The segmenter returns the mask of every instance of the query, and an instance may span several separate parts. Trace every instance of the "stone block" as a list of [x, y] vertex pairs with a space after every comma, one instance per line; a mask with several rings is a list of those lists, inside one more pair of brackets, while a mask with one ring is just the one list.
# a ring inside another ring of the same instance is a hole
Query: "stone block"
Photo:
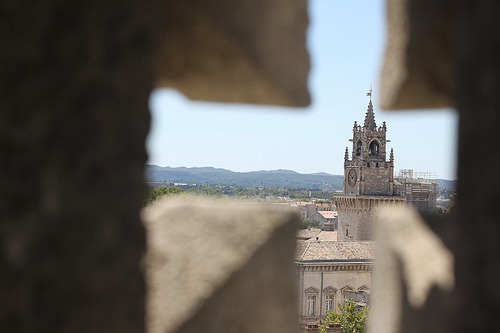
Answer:
[[21, 0], [3, 2], [0, 11], [2, 26], [0, 33], [0, 248], [0, 332], [106, 332], [139, 333], [144, 331], [145, 282], [139, 263], [145, 249], [145, 231], [138, 216], [146, 190], [143, 177], [147, 155], [144, 144], [149, 128], [148, 100], [152, 85], [151, 63], [156, 16], [154, 1], [122, 0], [99, 1], [77, 0], [70, 2], [51, 0], [35, 3]]
[[148, 247], [146, 259], [148, 295], [147, 300], [147, 325], [149, 333], [192, 332], [245, 332], [298, 332], [297, 313], [297, 290], [294, 260], [295, 238], [299, 220], [297, 212], [289, 209], [267, 205], [256, 205], [223, 201], [197, 200], [169, 200], [146, 209], [143, 214], [147, 231]]
[[388, 0], [386, 5], [388, 33], [384, 62], [381, 74], [381, 106], [385, 109], [403, 109], [451, 107], [455, 105], [452, 97], [454, 86], [452, 47], [453, 22], [450, 16], [453, 11], [454, 1], [450, 0]]
[[307, 1], [267, 0], [244, 0], [240, 1], [224, 0], [173, 0], [164, 2], [163, 15], [162, 41], [156, 58], [155, 69], [157, 76], [157, 87], [171, 87], [177, 89], [191, 99], [222, 102], [270, 104], [290, 106], [306, 106], [311, 102], [307, 87], [309, 67], [309, 59], [306, 47], [306, 31], [308, 24]]
[[453, 308], [451, 299], [453, 295], [455, 285], [454, 256], [450, 249], [444, 243], [440, 235], [430, 228], [424, 219], [413, 208], [393, 206], [379, 209], [375, 215], [374, 236], [377, 244], [376, 253], [377, 262], [374, 269], [371, 327], [372, 333], [421, 332], [454, 332], [450, 314]]

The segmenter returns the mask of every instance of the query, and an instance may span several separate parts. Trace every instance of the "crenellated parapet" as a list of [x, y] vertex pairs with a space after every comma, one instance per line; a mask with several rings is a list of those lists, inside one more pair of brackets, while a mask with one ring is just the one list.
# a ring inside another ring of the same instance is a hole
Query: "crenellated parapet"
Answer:
[[406, 204], [406, 198], [402, 196], [381, 196], [375, 195], [371, 196], [363, 195], [335, 195], [333, 199], [337, 207], [338, 212], [341, 213], [345, 212], [352, 213], [369, 213], [374, 209], [378, 207], [385, 206], [402, 206]]
[[351, 241], [370, 240], [371, 236], [372, 216], [375, 211], [383, 207], [400, 207], [406, 205], [406, 197], [402, 196], [382, 195], [353, 195], [345, 194], [341, 195], [337, 195], [332, 198], [336, 205], [339, 218], [337, 241]]
[[298, 270], [301, 272], [323, 272], [346, 271], [371, 272], [373, 268], [373, 261], [365, 261], [363, 262], [355, 262], [349, 263], [343, 262], [335, 263], [337, 262], [325, 263], [326, 262], [318, 263], [308, 263], [302, 262], [298, 263]]

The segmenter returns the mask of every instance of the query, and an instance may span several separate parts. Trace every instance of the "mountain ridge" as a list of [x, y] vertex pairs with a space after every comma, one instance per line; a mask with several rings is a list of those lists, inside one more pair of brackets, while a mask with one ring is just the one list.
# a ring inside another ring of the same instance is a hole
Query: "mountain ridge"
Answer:
[[[287, 182], [289, 186], [306, 187], [316, 189], [323, 189], [326, 183], [329, 189], [342, 190], [343, 186], [343, 175], [335, 175], [324, 172], [320, 172], [308, 174], [304, 174], [291, 170], [284, 169], [270, 170], [262, 170], [246, 172], [237, 172], [222, 168], [208, 167], [165, 167], [154, 165], [146, 164], [146, 171], [145, 176], [147, 181], [152, 182], [170, 181], [175, 182], [181, 182], [201, 184], [211, 184], [230, 185], [234, 184], [236, 179], [238, 185], [255, 186], [266, 186], [283, 187]], [[439, 188], [455, 189], [455, 180], [438, 179]]]

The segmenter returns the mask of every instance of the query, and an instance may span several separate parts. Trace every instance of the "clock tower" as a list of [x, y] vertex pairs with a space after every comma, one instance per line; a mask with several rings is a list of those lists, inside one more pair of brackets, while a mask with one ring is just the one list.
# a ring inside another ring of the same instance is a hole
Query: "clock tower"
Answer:
[[363, 126], [359, 125], [355, 120], [353, 128], [353, 138], [349, 140], [353, 143], [351, 158], [349, 158], [349, 152], [347, 146], [344, 159], [344, 194], [369, 195], [392, 195], [394, 190], [393, 178], [394, 166], [393, 150], [391, 149], [389, 160], [386, 160], [386, 144], [391, 141], [386, 139], [387, 126], [384, 121], [382, 126], [377, 127], [371, 99], [370, 98]]
[[387, 161], [387, 145], [390, 141], [386, 139], [387, 128], [384, 120], [382, 126], [376, 125], [370, 91], [367, 95], [371, 97], [370, 98], [363, 125], [363, 127], [354, 121], [352, 142], [352, 152], [346, 147], [344, 159], [344, 171], [343, 194], [332, 197], [336, 203], [339, 219], [339, 227], [337, 237], [338, 241], [349, 240], [370, 240], [370, 235], [372, 210], [380, 205], [391, 204], [405, 204], [405, 198], [395, 194], [393, 177], [394, 169], [394, 156], [392, 148]]

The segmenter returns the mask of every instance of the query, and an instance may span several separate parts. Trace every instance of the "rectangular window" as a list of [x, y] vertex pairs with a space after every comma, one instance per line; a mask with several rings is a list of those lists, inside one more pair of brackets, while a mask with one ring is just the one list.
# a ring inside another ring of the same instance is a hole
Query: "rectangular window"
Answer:
[[349, 235], [348, 229], [346, 227], [346, 237], [350, 236]]
[[308, 296], [307, 299], [307, 315], [312, 316], [316, 315], [315, 314], [315, 310], [316, 296]]
[[333, 310], [334, 302], [334, 295], [326, 295], [325, 300], [325, 309], [326, 311], [330, 311]]

